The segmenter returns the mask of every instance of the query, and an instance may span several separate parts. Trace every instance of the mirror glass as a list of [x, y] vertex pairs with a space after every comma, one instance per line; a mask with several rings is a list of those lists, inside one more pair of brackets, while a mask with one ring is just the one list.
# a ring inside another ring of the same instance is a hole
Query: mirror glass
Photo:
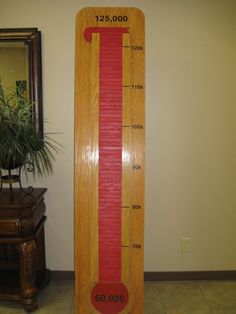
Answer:
[[42, 77], [41, 54], [41, 32], [36, 28], [26, 28], [22, 29], [0, 29], [0, 81], [5, 91], [17, 87], [20, 83], [24, 88], [25, 93], [34, 103], [34, 121], [36, 130], [43, 136], [43, 115], [42, 92]]
[[28, 46], [23, 42], [11, 42], [8, 41], [4, 42], [0, 42], [0, 81], [5, 91], [9, 88], [13, 88], [21, 83], [22, 83], [26, 92], [29, 97], [29, 77], [28, 54]]

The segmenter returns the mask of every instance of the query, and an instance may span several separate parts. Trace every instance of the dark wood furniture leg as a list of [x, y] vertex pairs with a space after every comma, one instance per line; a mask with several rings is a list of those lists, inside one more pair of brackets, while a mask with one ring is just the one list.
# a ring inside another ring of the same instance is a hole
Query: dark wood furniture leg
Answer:
[[21, 242], [17, 245], [19, 253], [20, 259], [20, 287], [22, 298], [22, 303], [26, 312], [30, 312], [34, 310], [38, 307], [37, 298], [37, 289], [35, 285], [36, 280], [37, 268], [37, 249], [36, 245], [35, 240], [25, 242]]

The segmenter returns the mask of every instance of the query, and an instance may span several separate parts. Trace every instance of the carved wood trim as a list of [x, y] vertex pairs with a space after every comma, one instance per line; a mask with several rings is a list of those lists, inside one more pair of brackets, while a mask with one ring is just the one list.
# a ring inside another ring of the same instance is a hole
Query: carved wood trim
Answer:
[[20, 256], [21, 269], [20, 276], [20, 285], [22, 297], [26, 299], [30, 298], [34, 298], [37, 294], [37, 290], [35, 286], [35, 282], [37, 270], [37, 249], [36, 244], [34, 240], [31, 240], [31, 241], [19, 243], [18, 248]]

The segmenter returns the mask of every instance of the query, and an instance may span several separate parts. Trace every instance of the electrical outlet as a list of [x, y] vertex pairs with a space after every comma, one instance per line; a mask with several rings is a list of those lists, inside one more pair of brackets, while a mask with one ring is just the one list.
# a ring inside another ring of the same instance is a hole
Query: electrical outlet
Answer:
[[181, 246], [182, 252], [190, 252], [191, 250], [191, 244], [192, 238], [187, 237], [183, 237], [182, 240]]

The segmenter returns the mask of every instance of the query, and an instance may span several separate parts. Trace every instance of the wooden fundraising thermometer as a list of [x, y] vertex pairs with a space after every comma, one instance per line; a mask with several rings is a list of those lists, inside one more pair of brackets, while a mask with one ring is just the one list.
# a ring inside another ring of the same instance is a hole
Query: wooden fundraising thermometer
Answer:
[[126, 313], [143, 314], [143, 248], [144, 184], [144, 21], [143, 14], [136, 8], [85, 8], [77, 14], [76, 45], [75, 109], [75, 271], [76, 275], [75, 298], [76, 313], [82, 314], [93, 313], [111, 314]]

